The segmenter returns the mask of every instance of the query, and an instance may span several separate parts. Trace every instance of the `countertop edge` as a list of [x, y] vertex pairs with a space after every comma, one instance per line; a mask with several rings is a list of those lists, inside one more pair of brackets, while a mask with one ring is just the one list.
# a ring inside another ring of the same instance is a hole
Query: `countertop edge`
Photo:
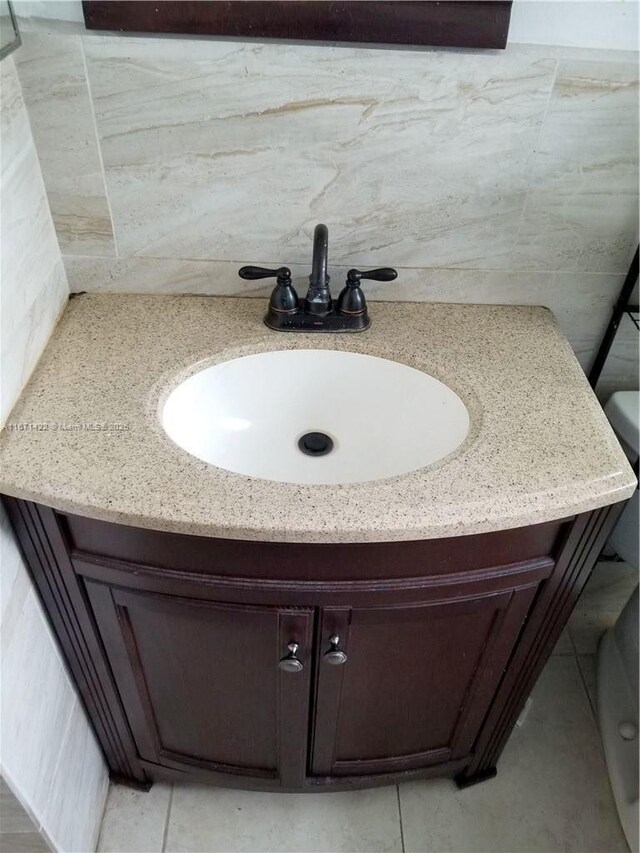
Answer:
[[59, 512], [114, 524], [150, 530], [211, 538], [264, 542], [323, 544], [345, 544], [414, 541], [474, 535], [527, 527], [571, 518], [581, 514], [626, 501], [634, 494], [637, 482], [634, 475], [632, 480], [628, 480], [609, 492], [586, 500], [555, 507], [547, 507], [531, 513], [515, 513], [511, 516], [489, 517], [467, 526], [459, 523], [426, 526], [422, 528], [396, 528], [392, 530], [357, 528], [344, 530], [272, 529], [215, 525], [181, 520], [163, 519], [77, 504], [73, 502], [47, 497], [0, 481], [0, 495], [41, 504]]

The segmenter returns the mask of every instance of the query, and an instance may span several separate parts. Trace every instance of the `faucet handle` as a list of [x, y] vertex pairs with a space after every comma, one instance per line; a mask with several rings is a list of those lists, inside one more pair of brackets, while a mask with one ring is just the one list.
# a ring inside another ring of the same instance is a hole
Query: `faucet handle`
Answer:
[[282, 267], [275, 269], [271, 269], [255, 266], [243, 266], [238, 270], [238, 275], [245, 280], [254, 280], [272, 277], [276, 277], [279, 283], [284, 283], [291, 280], [291, 273], [290, 269], [286, 267]]
[[366, 315], [367, 308], [365, 296], [360, 286], [360, 280], [365, 279], [383, 281], [391, 281], [397, 278], [397, 271], [392, 268], [379, 268], [371, 270], [363, 271], [355, 269], [348, 270], [345, 286], [339, 296], [337, 308], [338, 313], [344, 315]]
[[285, 267], [271, 269], [254, 266], [244, 266], [239, 269], [238, 273], [241, 278], [251, 280], [276, 277], [277, 283], [271, 295], [269, 305], [269, 313], [282, 314], [296, 314], [299, 309], [299, 298], [292, 284], [290, 268]]
[[356, 269], [350, 269], [347, 274], [347, 285], [352, 285], [357, 283], [363, 279], [381, 281], [392, 281], [396, 279], [398, 275], [397, 271], [392, 268], [377, 268], [370, 270], [363, 271]]

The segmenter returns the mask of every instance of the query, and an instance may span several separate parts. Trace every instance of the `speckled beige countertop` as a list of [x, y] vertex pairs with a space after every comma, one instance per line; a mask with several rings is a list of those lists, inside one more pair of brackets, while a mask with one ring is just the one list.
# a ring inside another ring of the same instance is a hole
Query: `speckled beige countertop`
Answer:
[[[261, 299], [87, 294], [72, 299], [0, 438], [0, 491], [69, 512], [142, 527], [220, 537], [297, 542], [345, 542], [405, 540], [477, 533], [554, 520], [620, 501], [632, 495], [636, 479], [552, 314], [544, 308], [403, 303], [371, 303], [372, 329], [358, 335], [285, 334], [269, 331], [261, 322], [266, 303]], [[422, 369], [449, 385], [466, 402], [472, 422], [469, 437], [455, 453], [433, 466], [386, 480], [348, 485], [299, 486], [254, 479], [222, 470], [192, 457], [171, 442], [161, 428], [158, 413], [162, 399], [184, 377], [207, 365], [261, 351], [296, 348], [329, 348], [382, 356]]]

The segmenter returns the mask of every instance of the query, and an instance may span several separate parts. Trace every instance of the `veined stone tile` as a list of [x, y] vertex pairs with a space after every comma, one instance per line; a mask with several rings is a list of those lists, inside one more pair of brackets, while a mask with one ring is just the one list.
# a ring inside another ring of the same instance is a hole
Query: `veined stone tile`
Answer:
[[553, 312], [583, 368], [587, 368], [605, 329], [624, 277], [620, 275], [561, 273], [536, 271], [437, 270], [402, 269], [397, 281], [389, 284], [373, 282], [366, 283], [367, 294], [374, 300], [533, 305], [542, 305]]
[[625, 272], [638, 240], [638, 63], [610, 63], [577, 60], [561, 62], [533, 167], [531, 191], [528, 196], [521, 224], [519, 244], [512, 257], [513, 267], [614, 272]]
[[[10, 307], [3, 311], [0, 359], [0, 370], [2, 390], [0, 402], [0, 422], [4, 422], [30, 376], [67, 301], [68, 287], [62, 260], [58, 259], [52, 269], [39, 271], [42, 277], [42, 289], [22, 316]], [[3, 290], [5, 294], [12, 284], [3, 277]]]
[[238, 269], [244, 264], [252, 264], [270, 267], [286, 265], [290, 267], [301, 292], [305, 275], [307, 286], [310, 266], [286, 264], [286, 258], [275, 261], [259, 261], [249, 258], [241, 262], [154, 258], [136, 256], [116, 259], [75, 256], [65, 256], [64, 261], [71, 292], [152, 293], [190, 294], [228, 296], [261, 296], [267, 298], [275, 284], [274, 280], [245, 281], [238, 276]]
[[23, 38], [23, 45], [15, 56], [49, 199], [52, 214], [61, 248], [66, 253], [113, 255], [115, 251], [111, 222], [95, 130], [80, 38], [76, 36], [45, 35], [26, 32]]
[[566, 185], [552, 190], [534, 191], [528, 199], [520, 230], [520, 247], [513, 255], [513, 265], [517, 268], [555, 269], [591, 272], [626, 272], [638, 240], [638, 196], [632, 192], [623, 193], [592, 192], [587, 189], [569, 189]]
[[340, 263], [373, 263], [383, 250], [390, 264], [505, 268], [514, 243], [527, 187], [529, 163], [546, 106], [556, 62], [529, 51], [501, 55], [368, 50], [347, 48], [85, 37], [85, 50], [120, 254], [226, 260], [282, 256], [294, 263], [307, 263], [311, 232], [316, 221], [341, 224], [332, 241], [332, 257]]
[[12, 57], [1, 65], [2, 107], [0, 114], [0, 135], [2, 148], [1, 171], [2, 194], [1, 201], [2, 252], [0, 260], [3, 337], [27, 311], [33, 300], [42, 288], [48, 272], [60, 257], [59, 249], [53, 231], [35, 148], [30, 134], [28, 117]]
[[46, 195], [13, 57], [9, 57], [1, 66], [2, 102], [0, 129], [2, 148], [2, 163], [1, 234], [2, 252], [0, 265], [2, 284], [0, 292], [1, 314], [1, 394], [0, 423], [4, 421], [35, 364], [65, 302], [67, 291], [66, 277], [47, 204]]

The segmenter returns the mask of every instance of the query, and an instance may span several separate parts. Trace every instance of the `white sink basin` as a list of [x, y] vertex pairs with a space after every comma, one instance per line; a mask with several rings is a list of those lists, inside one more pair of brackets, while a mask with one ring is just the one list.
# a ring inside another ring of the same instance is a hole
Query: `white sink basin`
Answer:
[[[185, 380], [169, 394], [162, 411], [162, 424], [169, 437], [184, 450], [202, 460], [232, 472], [273, 481], [303, 484], [341, 484], [369, 481], [404, 474], [434, 463], [453, 452], [467, 437], [470, 419], [465, 405], [454, 392], [438, 380], [414, 368], [382, 358], [330, 350], [289, 350], [267, 352], [231, 360], [205, 369]], [[298, 442], [310, 432], [323, 433], [328, 439], [303, 439], [304, 453]], [[316, 450], [326, 455], [306, 455]]]

